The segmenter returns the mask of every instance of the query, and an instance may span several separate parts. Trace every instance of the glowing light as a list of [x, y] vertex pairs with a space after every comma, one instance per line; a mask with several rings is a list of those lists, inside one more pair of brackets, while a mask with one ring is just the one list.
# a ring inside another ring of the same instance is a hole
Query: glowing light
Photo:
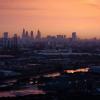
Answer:
[[71, 70], [64, 70], [65, 73], [72, 73], [70, 74], [77, 73], [85, 73], [89, 71], [89, 68], [79, 68], [81, 69]]
[[44, 75], [44, 77], [55, 77], [60, 76], [60, 73], [51, 73], [53, 74]]

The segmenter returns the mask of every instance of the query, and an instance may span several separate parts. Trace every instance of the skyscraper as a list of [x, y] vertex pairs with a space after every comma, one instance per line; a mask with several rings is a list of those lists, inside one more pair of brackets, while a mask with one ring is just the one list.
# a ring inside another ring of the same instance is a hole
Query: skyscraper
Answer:
[[25, 32], [26, 34], [24, 27], [23, 29], [22, 38], [26, 37], [25, 36]]
[[72, 32], [72, 41], [76, 41], [77, 39], [77, 33], [76, 32]]
[[28, 39], [29, 36], [28, 31], [26, 31], [26, 35], [25, 35]]
[[38, 30], [37, 32], [36, 39], [41, 39], [41, 32]]
[[14, 34], [13, 41], [13, 48], [16, 49], [18, 45], [18, 39], [17, 34]]
[[3, 35], [3, 48], [8, 48], [9, 42], [8, 36], [8, 32], [4, 32]]
[[31, 40], [32, 39], [34, 39], [34, 35], [32, 30], [30, 33]]
[[8, 32], [4, 32], [3, 36], [6, 40], [8, 37]]

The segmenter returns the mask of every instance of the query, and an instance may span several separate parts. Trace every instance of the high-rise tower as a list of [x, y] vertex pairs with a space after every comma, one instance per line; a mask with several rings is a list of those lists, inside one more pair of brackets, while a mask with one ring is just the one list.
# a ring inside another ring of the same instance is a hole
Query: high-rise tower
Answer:
[[25, 32], [26, 34], [24, 27], [23, 29], [22, 38], [26, 37], [25, 36]]
[[15, 48], [16, 49], [18, 45], [18, 38], [17, 34], [14, 34], [13, 41], [13, 48]]
[[33, 40], [34, 38], [34, 34], [32, 30], [30, 33], [30, 36]]
[[72, 41], [76, 41], [77, 39], [77, 33], [76, 32], [72, 32]]
[[36, 39], [41, 39], [41, 32], [38, 30], [37, 32]]
[[8, 48], [9, 42], [8, 36], [8, 32], [4, 32], [3, 35], [3, 48]]

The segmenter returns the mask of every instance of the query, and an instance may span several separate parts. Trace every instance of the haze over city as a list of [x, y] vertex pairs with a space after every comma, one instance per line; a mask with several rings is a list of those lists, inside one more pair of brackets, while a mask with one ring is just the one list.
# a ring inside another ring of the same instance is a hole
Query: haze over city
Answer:
[[0, 100], [42, 100], [67, 100], [68, 98], [72, 99], [74, 96], [74, 100], [81, 97], [85, 99], [89, 95], [92, 99], [100, 96], [100, 0], [0, 0]]
[[40, 29], [44, 36], [49, 34], [53, 35], [60, 34], [64, 34], [68, 36], [71, 35], [72, 32], [75, 31], [78, 33], [79, 37], [83, 38], [100, 37], [100, 1], [98, 0], [0, 0], [0, 34], [1, 34], [5, 31], [11, 32], [12, 35], [12, 33], [16, 33], [20, 34], [22, 30], [23, 27], [27, 29], [28, 30], [32, 29], [35, 30]]

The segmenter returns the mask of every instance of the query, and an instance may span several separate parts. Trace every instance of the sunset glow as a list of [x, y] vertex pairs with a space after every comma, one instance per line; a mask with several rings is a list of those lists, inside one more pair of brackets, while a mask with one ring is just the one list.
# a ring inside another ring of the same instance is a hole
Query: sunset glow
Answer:
[[59, 34], [64, 34], [68, 36], [72, 35], [71, 34], [71, 32], [75, 31], [78, 33], [79, 37], [85, 38], [98, 37], [99, 39], [100, 35], [100, 0], [0, 0], [0, 34], [2, 34], [2, 32], [7, 31], [11, 33], [16, 33], [21, 34], [23, 27], [27, 29], [28, 30], [32, 30], [36, 31], [39, 28], [44, 36], [50, 34], [54, 35]]

